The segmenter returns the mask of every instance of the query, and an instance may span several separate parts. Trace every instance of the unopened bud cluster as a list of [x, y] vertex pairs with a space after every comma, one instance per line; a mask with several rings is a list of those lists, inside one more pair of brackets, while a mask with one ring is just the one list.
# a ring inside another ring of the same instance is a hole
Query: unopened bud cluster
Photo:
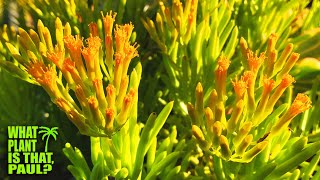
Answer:
[[167, 6], [163, 1], [159, 1], [160, 11], [156, 15], [156, 24], [150, 19], [148, 18], [145, 20], [142, 19], [143, 24], [149, 33], [152, 39], [156, 42], [163, 52], [170, 53], [173, 49], [174, 42], [179, 41], [183, 44], [188, 44], [191, 38], [192, 31], [196, 28], [196, 17], [198, 4], [198, 0], [186, 0], [184, 8], [180, 0], [174, 0], [172, 3], [172, 7]]

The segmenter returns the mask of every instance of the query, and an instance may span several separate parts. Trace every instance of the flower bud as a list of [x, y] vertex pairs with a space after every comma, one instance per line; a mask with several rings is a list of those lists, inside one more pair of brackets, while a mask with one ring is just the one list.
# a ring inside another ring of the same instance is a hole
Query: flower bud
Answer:
[[202, 123], [204, 107], [203, 102], [203, 88], [200, 82], [199, 82], [196, 87], [195, 96], [196, 94], [195, 110], [195, 112], [197, 124], [201, 125]]
[[95, 97], [91, 96], [90, 98], [89, 96], [88, 103], [93, 119], [93, 121], [97, 127], [102, 128], [100, 129], [104, 128], [106, 122], [99, 109], [99, 105], [97, 99]]
[[213, 124], [212, 130], [213, 134], [212, 142], [213, 146], [213, 148], [215, 148], [219, 146], [220, 139], [219, 141], [219, 139], [222, 133], [222, 131], [223, 127], [221, 122], [217, 121]]
[[252, 127], [252, 123], [253, 122], [249, 121], [247, 122], [242, 126], [240, 130], [236, 136], [233, 140], [233, 144], [236, 146], [238, 146], [248, 134], [250, 131]]
[[252, 159], [265, 149], [268, 144], [268, 141], [263, 141], [259, 143], [252, 148], [248, 151], [244, 153], [243, 158], [243, 160], [248, 162], [252, 161]]
[[221, 134], [220, 138], [219, 142], [220, 140], [221, 153], [222, 157], [223, 157], [228, 160], [230, 158], [232, 153], [229, 147], [228, 139], [223, 135], [222, 136]]
[[111, 134], [114, 130], [113, 124], [115, 116], [115, 111], [111, 108], [107, 108], [106, 111], [106, 121], [105, 128], [108, 134]]
[[209, 146], [208, 142], [207, 142], [201, 129], [196, 125], [192, 125], [192, 132], [193, 134], [196, 138], [198, 142], [201, 147], [202, 148], [207, 149]]
[[274, 68], [274, 72], [273, 72], [274, 74], [279, 72], [283, 67], [286, 61], [293, 49], [293, 44], [291, 43], [289, 43], [285, 48], [282, 53], [281, 55], [275, 63]]
[[252, 141], [253, 140], [253, 136], [254, 135], [250, 134], [246, 136], [241, 142], [237, 147], [236, 145], [235, 151], [237, 155], [242, 156], [243, 154], [246, 150]]

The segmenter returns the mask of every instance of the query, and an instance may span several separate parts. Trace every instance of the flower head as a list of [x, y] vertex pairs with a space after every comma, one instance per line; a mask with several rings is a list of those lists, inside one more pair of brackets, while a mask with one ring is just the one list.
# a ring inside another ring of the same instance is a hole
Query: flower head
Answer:
[[136, 92], [134, 89], [130, 89], [129, 93], [126, 95], [123, 101], [123, 106], [124, 110], [128, 111], [130, 108], [133, 102]]
[[264, 92], [269, 93], [271, 92], [274, 86], [275, 82], [274, 80], [270, 79], [264, 79], [264, 85], [263, 83], [264, 91]]
[[73, 73], [76, 72], [75, 66], [75, 62], [73, 62], [70, 58], [66, 58], [63, 64], [64, 69], [68, 71], [69, 72]]
[[47, 71], [48, 71], [48, 69], [44, 64], [42, 61], [37, 61], [35, 62], [30, 64], [27, 68], [28, 73], [31, 75], [38, 81], [38, 79], [42, 78], [43, 74]]
[[261, 65], [265, 58], [265, 52], [261, 53], [259, 57], [250, 50], [248, 48], [247, 53], [247, 57], [249, 68], [249, 70], [255, 73], [255, 75], [258, 71]]
[[128, 24], [124, 24], [123, 27], [124, 31], [126, 32], [127, 38], [131, 38], [130, 37], [134, 28], [134, 26], [131, 22]]
[[112, 132], [113, 130], [113, 124], [115, 116], [115, 112], [114, 109], [110, 108], [107, 108], [106, 111], [106, 123], [105, 127], [108, 132]]
[[96, 76], [100, 75], [97, 73], [100, 67], [99, 64], [99, 60], [97, 60], [101, 44], [101, 40], [98, 36], [94, 36], [93, 38], [92, 34], [86, 41], [87, 47], [82, 48], [82, 54], [86, 62], [87, 71], [89, 75], [89, 77], [92, 81]]
[[312, 103], [309, 97], [306, 95], [299, 93], [296, 97], [291, 106], [288, 112], [289, 112], [292, 117], [293, 117], [303, 112], [312, 107], [311, 103]]
[[98, 102], [96, 98], [92, 96], [90, 96], [88, 100], [88, 105], [89, 103], [90, 108], [95, 109], [99, 108], [98, 107]]
[[231, 62], [230, 61], [227, 57], [223, 56], [221, 56], [218, 61], [218, 72], [224, 72], [228, 70], [226, 69], [228, 69]]
[[[116, 47], [116, 51], [119, 52], [123, 52], [124, 48], [124, 46], [129, 40], [129, 35], [132, 35], [130, 34], [129, 33], [130, 29], [134, 27], [132, 26], [134, 25], [130, 24], [126, 26], [124, 25], [125, 26], [116, 25], [115, 32]], [[132, 27], [127, 27], [130, 26]]]
[[218, 67], [215, 73], [216, 73], [216, 81], [218, 97], [219, 101], [221, 101], [225, 100], [226, 90], [226, 81], [227, 71], [229, 67], [230, 63], [230, 60], [226, 57], [221, 55], [218, 61]]
[[250, 84], [254, 82], [255, 80], [255, 76], [253, 72], [251, 71], [245, 71], [243, 75], [244, 82], [245, 81], [248, 83], [246, 84]]
[[282, 80], [280, 84], [281, 89], [282, 88], [286, 88], [291, 85], [291, 84], [295, 82], [295, 80], [291, 75], [287, 74], [285, 74], [282, 78]]
[[232, 84], [234, 88], [235, 93], [236, 93], [239, 98], [242, 98], [246, 91], [248, 87], [247, 88], [247, 83], [244, 79], [244, 77], [240, 77], [242, 78], [240, 80], [236, 79], [233, 82], [232, 80]]
[[27, 68], [28, 73], [33, 76], [36, 81], [42, 86], [43, 86], [46, 91], [48, 92], [51, 97], [59, 97], [59, 90], [56, 83], [57, 79], [57, 75], [55, 70], [54, 68], [45, 66], [43, 62], [41, 61], [36, 61], [38, 62], [31, 63]]
[[107, 108], [106, 111], [106, 116], [107, 120], [111, 121], [112, 119], [112, 122], [115, 116], [115, 111], [111, 108]]
[[115, 87], [111, 84], [109, 84], [106, 89], [107, 95], [107, 99], [108, 105], [110, 108], [114, 108], [116, 96], [116, 91]]
[[73, 52], [80, 53], [81, 51], [81, 49], [83, 45], [82, 40], [79, 35], [74, 36], [70, 35], [66, 36], [65, 35], [64, 40], [65, 46], [71, 51], [69, 52]]
[[105, 31], [105, 35], [107, 36], [111, 36], [112, 34], [113, 23], [114, 23], [116, 15], [118, 14], [116, 13], [115, 13], [111, 11], [110, 12], [106, 14], [106, 16], [103, 15], [103, 12], [102, 14], [104, 27]]
[[64, 56], [64, 52], [60, 51], [55, 51], [57, 52], [50, 52], [52, 53], [48, 52], [47, 54], [47, 58], [52, 62], [60, 69], [62, 68], [63, 60]]
[[128, 60], [130, 60], [134, 58], [134, 57], [138, 57], [139, 55], [137, 49], [140, 46], [136, 43], [135, 43], [132, 45], [129, 44], [131, 43], [126, 43], [124, 47], [124, 53], [125, 53]]
[[95, 37], [92, 36], [86, 39], [86, 41], [87, 47], [82, 48], [82, 54], [84, 57], [86, 61], [91, 61], [96, 56], [99, 51], [99, 49], [101, 45], [101, 39], [99, 37], [95, 36]]
[[290, 108], [279, 120], [272, 128], [269, 136], [273, 136], [279, 133], [283, 128], [287, 127], [290, 122], [294, 117], [308, 109], [312, 107], [311, 105], [311, 101], [308, 96], [307, 96], [303, 94], [299, 93], [296, 97]]

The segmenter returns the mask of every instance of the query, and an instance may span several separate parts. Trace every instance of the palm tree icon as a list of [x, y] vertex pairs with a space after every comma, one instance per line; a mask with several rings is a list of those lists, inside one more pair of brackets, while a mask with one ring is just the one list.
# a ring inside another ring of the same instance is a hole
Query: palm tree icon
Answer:
[[44, 140], [45, 137], [47, 137], [46, 139], [45, 152], [49, 151], [48, 150], [48, 141], [50, 136], [52, 136], [56, 141], [56, 135], [58, 135], [57, 129], [59, 128], [57, 127], [52, 127], [51, 129], [47, 127], [42, 126], [38, 128], [40, 129], [44, 129], [42, 130], [41, 130], [38, 132], [39, 134], [44, 133], [42, 136], [42, 140]]

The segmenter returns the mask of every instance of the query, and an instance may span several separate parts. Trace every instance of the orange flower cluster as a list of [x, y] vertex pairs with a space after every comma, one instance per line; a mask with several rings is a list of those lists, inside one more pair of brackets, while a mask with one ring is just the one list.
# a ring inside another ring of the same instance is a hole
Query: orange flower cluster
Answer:
[[[239, 162], [249, 162], [258, 154], [267, 147], [271, 139], [285, 128], [296, 115], [303, 112], [311, 107], [311, 100], [305, 95], [299, 93], [291, 106], [279, 119], [274, 125], [266, 126], [271, 134], [267, 134], [263, 141], [252, 142], [259, 139], [254, 137], [260, 124], [266, 120], [269, 115], [273, 113], [273, 109], [278, 101], [278, 104], [285, 90], [295, 82], [294, 78], [288, 74], [299, 56], [296, 52], [290, 55], [292, 48], [290, 43], [284, 52], [290, 54], [282, 54], [278, 60], [276, 56], [275, 44], [277, 40], [277, 36], [271, 35], [268, 44], [267, 51], [261, 53], [259, 57], [248, 48], [244, 39], [241, 40], [240, 44], [245, 61], [246, 68], [242, 76], [231, 81], [234, 89], [235, 97], [233, 106], [229, 107], [225, 105], [226, 97], [232, 93], [226, 90], [227, 85], [227, 71], [231, 61], [225, 57], [220, 57], [217, 64], [217, 68], [215, 72], [215, 89], [212, 90], [208, 100], [208, 107], [204, 106], [203, 89], [201, 83], [198, 83], [196, 90], [196, 96], [195, 107], [190, 103], [188, 103], [188, 111], [192, 121], [192, 131], [199, 144], [203, 149], [212, 150], [214, 154], [228, 160]], [[283, 66], [276, 68], [275, 64]], [[204, 116], [206, 120], [202, 120]]]
[[[102, 41], [99, 35], [97, 23], [92, 23], [89, 25], [90, 33], [90, 37], [85, 40], [85, 46], [83, 43], [83, 38], [78, 35], [71, 35], [71, 29], [68, 22], [64, 27], [59, 19], [56, 20], [56, 33], [57, 45], [53, 47], [51, 35], [47, 27], [44, 26], [40, 20], [38, 24], [39, 34], [32, 31], [30, 35], [24, 31], [21, 31], [21, 36], [26, 37], [24, 43], [31, 43], [30, 50], [26, 49], [29, 54], [30, 61], [26, 61], [25, 67], [27, 71], [34, 79], [38, 83], [46, 90], [55, 104], [66, 113], [70, 120], [77, 126], [81, 133], [92, 136], [110, 136], [115, 131], [126, 123], [137, 95], [136, 94], [137, 89], [129, 85], [128, 69], [130, 63], [133, 58], [138, 56], [137, 47], [137, 43], [131, 44], [130, 39], [133, 29], [133, 24], [116, 25], [114, 29], [114, 35], [115, 43], [113, 42], [113, 25], [116, 14], [111, 12], [104, 17], [102, 13], [105, 36], [105, 51], [102, 51]], [[106, 83], [103, 78], [104, 73], [109, 84], [105, 92], [104, 87]], [[78, 104], [73, 98], [69, 91], [70, 90], [74, 91]], [[115, 44], [115, 50], [114, 49], [113, 44]], [[101, 53], [105, 52], [105, 56]], [[64, 77], [65, 81], [61, 79]]]

